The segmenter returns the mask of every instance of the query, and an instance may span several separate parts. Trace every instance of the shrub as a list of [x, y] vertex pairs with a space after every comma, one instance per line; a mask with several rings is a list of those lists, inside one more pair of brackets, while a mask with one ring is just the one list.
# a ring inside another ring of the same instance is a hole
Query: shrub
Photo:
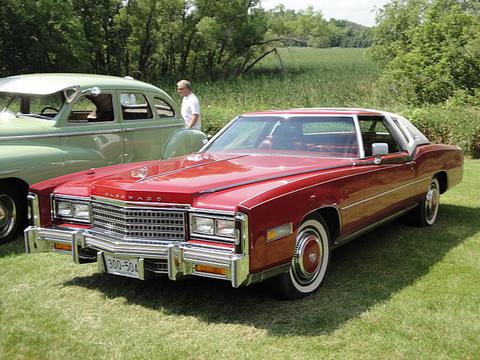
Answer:
[[431, 105], [426, 107], [409, 109], [405, 109], [399, 112], [404, 114], [410, 120], [434, 143], [442, 143], [456, 145], [460, 146], [465, 152], [473, 154], [475, 144], [480, 145], [480, 110], [474, 107], [435, 105]]
[[476, 130], [472, 138], [471, 147], [470, 151], [473, 158], [475, 158], [480, 159], [480, 125]]

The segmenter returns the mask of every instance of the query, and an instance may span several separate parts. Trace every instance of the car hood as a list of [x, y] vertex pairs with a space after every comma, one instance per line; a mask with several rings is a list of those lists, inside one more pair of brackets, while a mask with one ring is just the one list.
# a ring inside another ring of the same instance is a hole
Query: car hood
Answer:
[[46, 134], [46, 129], [52, 129], [56, 121], [51, 120], [41, 119], [26, 116], [22, 116], [18, 117], [11, 113], [7, 112], [0, 112], [0, 140], [13, 140], [9, 137], [16, 136]]
[[[56, 193], [70, 195], [77, 194], [98, 196], [127, 201], [172, 203], [203, 206], [206, 204], [199, 199], [215, 194], [225, 193], [229, 190], [235, 190], [242, 189], [243, 198], [253, 194], [247, 189], [253, 186], [262, 185], [257, 191], [264, 191], [269, 187], [274, 187], [291, 179], [329, 169], [350, 166], [352, 163], [351, 159], [339, 159], [311, 157], [261, 155], [241, 155], [221, 153], [196, 153], [191, 155], [166, 161], [153, 161], [140, 163], [135, 167], [124, 171], [120, 170], [116, 173], [105, 176], [101, 169], [95, 171], [96, 175], [91, 172], [88, 177], [69, 182], [57, 188]], [[233, 202], [238, 203], [239, 198]]]

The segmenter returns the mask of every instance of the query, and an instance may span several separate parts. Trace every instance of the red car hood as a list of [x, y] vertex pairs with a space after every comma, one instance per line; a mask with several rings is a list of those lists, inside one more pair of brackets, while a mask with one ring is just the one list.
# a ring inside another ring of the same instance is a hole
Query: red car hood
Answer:
[[286, 177], [307, 174], [325, 169], [329, 169], [352, 165], [351, 159], [338, 159], [314, 157], [258, 155], [239, 155], [223, 153], [210, 154], [206, 153], [198, 153], [187, 156], [166, 161], [153, 161], [140, 163], [133, 169], [130, 165], [127, 169], [106, 175], [103, 169], [95, 170], [96, 174], [89, 173], [88, 178], [81, 178], [67, 183], [56, 188], [56, 193], [63, 194], [92, 195], [130, 201], [157, 202], [183, 204], [193, 204], [195, 198], [229, 189], [236, 189], [266, 182], [277, 182]]

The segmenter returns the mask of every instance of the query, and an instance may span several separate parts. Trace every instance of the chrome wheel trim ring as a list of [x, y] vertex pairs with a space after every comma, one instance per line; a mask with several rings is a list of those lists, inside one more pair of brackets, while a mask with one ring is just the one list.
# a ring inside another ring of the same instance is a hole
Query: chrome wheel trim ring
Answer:
[[304, 230], [299, 234], [293, 262], [294, 275], [296, 279], [300, 284], [305, 285], [309, 284], [317, 275], [321, 268], [323, 255], [322, 257], [323, 250], [318, 232], [311, 228], [309, 228]]
[[438, 213], [440, 193], [439, 190], [438, 182], [435, 178], [430, 185], [425, 198], [425, 219], [428, 225], [432, 225], [435, 221]]
[[16, 207], [13, 198], [8, 195], [4, 194], [0, 196], [0, 238], [4, 238], [10, 234], [14, 227], [16, 222]]

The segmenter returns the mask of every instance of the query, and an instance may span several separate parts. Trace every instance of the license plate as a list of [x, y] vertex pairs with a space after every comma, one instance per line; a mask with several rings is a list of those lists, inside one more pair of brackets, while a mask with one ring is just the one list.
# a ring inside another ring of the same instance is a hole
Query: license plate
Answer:
[[119, 257], [108, 254], [104, 254], [105, 264], [106, 269], [107, 273], [125, 276], [135, 278], [139, 278], [138, 262], [138, 258], [131, 258]]

